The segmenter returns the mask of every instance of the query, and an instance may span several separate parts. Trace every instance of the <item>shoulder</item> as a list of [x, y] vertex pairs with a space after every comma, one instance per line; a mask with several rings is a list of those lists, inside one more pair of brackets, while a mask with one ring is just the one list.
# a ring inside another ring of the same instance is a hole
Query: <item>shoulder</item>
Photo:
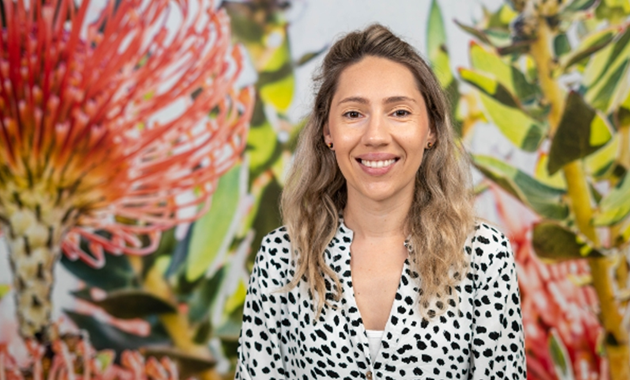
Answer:
[[509, 240], [499, 229], [486, 222], [476, 221], [473, 232], [469, 236], [466, 243], [466, 250], [473, 256], [483, 256], [485, 252], [502, 251], [509, 249]]
[[471, 273], [475, 280], [482, 281], [491, 277], [506, 275], [512, 275], [514, 270], [514, 257], [509, 240], [499, 229], [486, 222], [477, 221], [473, 231], [469, 236], [466, 242], [465, 249], [469, 256]]
[[282, 226], [270, 232], [263, 237], [260, 248], [256, 256], [254, 267], [252, 272], [256, 272], [257, 277], [267, 283], [269, 287], [280, 287], [284, 286], [290, 281], [293, 271], [294, 264], [292, 259], [291, 250], [291, 242], [286, 227]]

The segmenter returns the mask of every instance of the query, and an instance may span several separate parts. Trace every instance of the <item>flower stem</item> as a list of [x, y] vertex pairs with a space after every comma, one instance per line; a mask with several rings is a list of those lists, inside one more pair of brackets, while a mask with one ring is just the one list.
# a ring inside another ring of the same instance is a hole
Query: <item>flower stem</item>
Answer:
[[564, 92], [552, 76], [552, 66], [553, 60], [552, 53], [552, 33], [545, 19], [540, 17], [537, 32], [537, 40], [530, 45], [530, 53], [536, 63], [539, 82], [545, 96], [551, 107], [548, 119], [550, 126], [550, 134], [553, 136], [560, 122], [564, 107]]
[[60, 224], [50, 223], [42, 219], [40, 212], [24, 207], [12, 211], [8, 224], [1, 225], [5, 231], [9, 250], [9, 259], [12, 271], [15, 289], [16, 307], [19, 324], [19, 334], [26, 339], [34, 339], [45, 345], [57, 339], [58, 335], [56, 327], [52, 321], [52, 291], [54, 283], [54, 268], [60, 256], [60, 244], [61, 238], [57, 232], [60, 228]]
[[[614, 297], [613, 268], [616, 259], [609, 257], [595, 258], [588, 260], [595, 290], [600, 304], [600, 320], [605, 331], [605, 347], [610, 366], [610, 375], [612, 380], [630, 380], [630, 353], [628, 332], [624, 329], [622, 316], [619, 306]], [[540, 18], [537, 40], [531, 45], [530, 53], [536, 63], [539, 80], [544, 94], [551, 106], [549, 117], [550, 131], [551, 137], [555, 132], [561, 119], [564, 106], [564, 98], [563, 91], [558, 84], [552, 77], [551, 67], [553, 60], [551, 45], [553, 35], [544, 18]], [[578, 228], [595, 246], [600, 246], [598, 235], [591, 221], [593, 213], [591, 194], [586, 176], [582, 166], [582, 160], [570, 162], [562, 168], [567, 182], [568, 195]]]

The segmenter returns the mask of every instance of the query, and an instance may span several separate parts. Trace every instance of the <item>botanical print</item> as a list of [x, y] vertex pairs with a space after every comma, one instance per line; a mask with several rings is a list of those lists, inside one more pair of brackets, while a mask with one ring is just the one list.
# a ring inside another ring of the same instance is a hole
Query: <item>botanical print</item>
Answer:
[[[0, 59], [0, 253], [6, 253], [0, 266], [0, 379], [46, 378], [135, 379], [234, 379], [237, 346], [249, 273], [263, 236], [281, 225], [278, 201], [302, 123], [292, 121], [291, 108], [303, 94], [297, 92], [298, 73], [326, 50], [309, 52], [296, 59], [291, 38], [292, 11], [309, 12], [309, 1], [252, 0], [211, 2], [206, 0], [140, 1], [1, 0]], [[512, 0], [484, 10], [475, 23], [446, 19], [441, 11], [454, 6], [451, 0], [421, 2], [427, 13], [425, 55], [450, 98], [455, 122], [475, 170], [478, 211], [505, 232], [514, 250], [522, 302], [528, 379], [630, 379], [630, 298], [627, 248], [630, 235], [630, 87], [630, 0]], [[455, 47], [447, 37], [451, 23], [469, 34], [471, 40]], [[453, 69], [453, 50], [468, 49], [469, 62]], [[63, 300], [52, 297], [54, 288], [64, 293]]]

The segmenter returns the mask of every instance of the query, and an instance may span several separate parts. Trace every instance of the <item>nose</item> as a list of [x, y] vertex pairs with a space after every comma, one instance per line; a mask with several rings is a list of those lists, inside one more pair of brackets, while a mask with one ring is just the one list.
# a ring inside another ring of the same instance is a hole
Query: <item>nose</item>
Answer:
[[368, 124], [367, 124], [365, 132], [363, 136], [363, 143], [367, 146], [378, 146], [387, 145], [389, 141], [389, 134], [387, 128], [387, 122], [383, 116], [374, 115], [370, 117]]

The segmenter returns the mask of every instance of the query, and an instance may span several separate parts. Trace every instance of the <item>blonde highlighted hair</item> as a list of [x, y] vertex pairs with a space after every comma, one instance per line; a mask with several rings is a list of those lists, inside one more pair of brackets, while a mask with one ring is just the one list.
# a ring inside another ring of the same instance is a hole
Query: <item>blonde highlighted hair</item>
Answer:
[[369, 56], [384, 58], [404, 65], [411, 71], [424, 98], [432, 128], [437, 136], [432, 148], [425, 151], [422, 163], [416, 175], [414, 199], [406, 219], [406, 231], [409, 235], [411, 269], [419, 274], [420, 288], [419, 301], [421, 314], [430, 317], [441, 314], [447, 307], [441, 298], [453, 294], [453, 288], [467, 272], [468, 263], [463, 250], [465, 241], [474, 224], [470, 173], [466, 155], [454, 140], [448, 102], [433, 72], [412, 47], [381, 25], [373, 25], [361, 31], [351, 32], [336, 42], [325, 57], [315, 81], [317, 88], [313, 109], [300, 136], [292, 168], [282, 195], [281, 206], [284, 223], [287, 227], [298, 266], [289, 288], [295, 286], [304, 277], [312, 294], [317, 296], [319, 313], [326, 303], [326, 276], [333, 281], [337, 290], [333, 298], [339, 301], [341, 286], [335, 273], [324, 261], [324, 251], [336, 233], [340, 215], [345, 208], [347, 199], [346, 182], [333, 155], [323, 140], [323, 128], [328, 119], [330, 106], [341, 74], [346, 68]]

